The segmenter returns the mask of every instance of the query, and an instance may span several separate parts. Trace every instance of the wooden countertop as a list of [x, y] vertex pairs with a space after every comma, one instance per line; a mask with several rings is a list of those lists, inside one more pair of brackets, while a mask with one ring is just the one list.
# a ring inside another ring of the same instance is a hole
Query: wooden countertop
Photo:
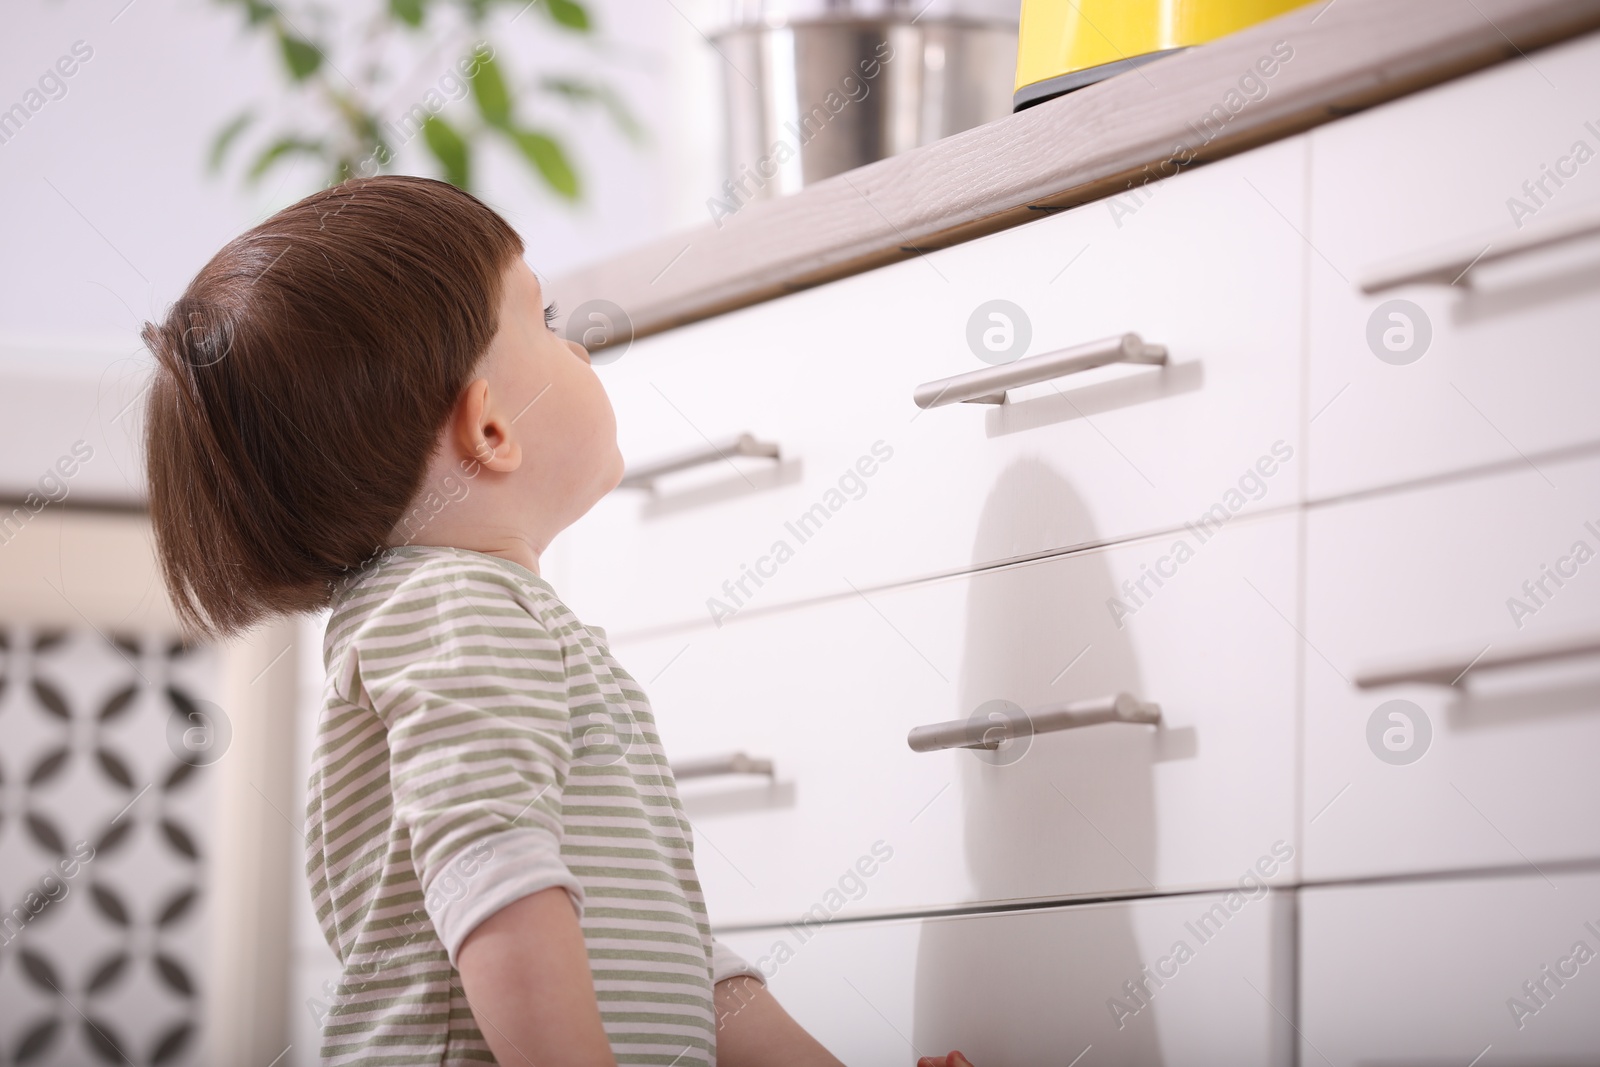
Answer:
[[[749, 203], [731, 217], [659, 239], [626, 254], [553, 280], [550, 294], [569, 311], [594, 298], [612, 301], [628, 313], [635, 336], [644, 336], [1005, 228], [1174, 172], [1178, 163], [1214, 160], [1599, 27], [1600, 0], [1333, 0], [1303, 8], [1202, 47], [1160, 60], [1001, 120], [818, 183], [786, 198]], [[1245, 103], [1238, 81], [1276, 48], [1293, 50]]]

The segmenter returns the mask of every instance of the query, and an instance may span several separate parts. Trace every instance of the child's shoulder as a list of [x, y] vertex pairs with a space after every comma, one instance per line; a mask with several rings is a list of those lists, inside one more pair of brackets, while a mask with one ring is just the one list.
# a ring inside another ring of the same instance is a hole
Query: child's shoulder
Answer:
[[441, 546], [404, 546], [385, 550], [343, 583], [335, 593], [325, 641], [325, 652], [331, 654], [360, 634], [394, 633], [397, 628], [404, 630], [448, 630], [454, 622], [485, 615], [549, 630], [565, 612], [546, 582], [517, 564], [479, 552]]
[[400, 601], [490, 597], [523, 593], [525, 585], [517, 571], [537, 581], [537, 577], [508, 562], [482, 553], [444, 546], [408, 545], [383, 549], [342, 583], [333, 596], [334, 613], [355, 613]]

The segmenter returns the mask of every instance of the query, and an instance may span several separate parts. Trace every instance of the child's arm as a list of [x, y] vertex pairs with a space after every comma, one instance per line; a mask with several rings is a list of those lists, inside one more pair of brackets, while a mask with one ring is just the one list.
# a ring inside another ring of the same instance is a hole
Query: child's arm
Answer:
[[615, 1063], [602, 1023], [582, 932], [567, 890], [555, 886], [521, 898], [491, 915], [468, 935], [458, 954], [458, 966], [465, 993], [480, 1029], [502, 1067], [614, 1067]]
[[761, 983], [746, 975], [735, 975], [716, 984], [714, 992], [718, 1019], [717, 1050], [717, 1067], [844, 1067], [841, 1063], [789, 1016]]
[[[735, 975], [716, 984], [715, 1003], [718, 1016], [717, 1067], [844, 1067], [839, 1061], [787, 1014], [761, 983], [746, 975]], [[946, 1056], [919, 1058], [917, 1067], [974, 1067], [959, 1051], [952, 1051]]]

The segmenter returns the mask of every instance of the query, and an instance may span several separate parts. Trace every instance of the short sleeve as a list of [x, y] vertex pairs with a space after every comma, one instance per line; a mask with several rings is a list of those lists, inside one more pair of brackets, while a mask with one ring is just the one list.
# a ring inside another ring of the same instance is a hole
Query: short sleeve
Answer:
[[746, 961], [739, 955], [714, 938], [712, 945], [712, 979], [713, 985], [726, 979], [743, 975], [751, 977], [765, 985], [767, 980], [760, 970]]
[[572, 737], [564, 661], [560, 645], [523, 601], [509, 578], [491, 565], [451, 558], [425, 564], [406, 576], [354, 637], [360, 684], [387, 729], [394, 817], [406, 829], [427, 912], [453, 964], [467, 935], [490, 915], [519, 898], [558, 885], [566, 889], [581, 917], [582, 887], [560, 858], [562, 797], [571, 761]]

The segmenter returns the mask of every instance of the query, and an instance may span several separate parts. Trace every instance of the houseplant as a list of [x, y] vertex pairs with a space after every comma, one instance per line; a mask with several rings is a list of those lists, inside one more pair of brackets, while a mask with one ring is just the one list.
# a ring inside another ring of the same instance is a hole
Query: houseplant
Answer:
[[228, 121], [213, 138], [209, 163], [218, 172], [242, 153], [242, 178], [251, 183], [294, 159], [317, 161], [329, 183], [390, 170], [399, 152], [415, 139], [436, 163], [443, 178], [469, 191], [473, 187], [475, 158], [484, 145], [497, 141], [510, 147], [542, 186], [569, 202], [581, 196], [581, 178], [562, 139], [535, 117], [545, 105], [599, 108], [626, 135], [639, 142], [643, 133], [618, 93], [607, 84], [576, 73], [517, 71], [503, 44], [517, 37], [555, 35], [587, 40], [599, 48], [594, 21], [584, 0], [364, 0], [339, 7], [263, 0], [217, 0], [241, 12], [247, 32], [270, 39], [285, 79], [281, 93], [266, 95]]

